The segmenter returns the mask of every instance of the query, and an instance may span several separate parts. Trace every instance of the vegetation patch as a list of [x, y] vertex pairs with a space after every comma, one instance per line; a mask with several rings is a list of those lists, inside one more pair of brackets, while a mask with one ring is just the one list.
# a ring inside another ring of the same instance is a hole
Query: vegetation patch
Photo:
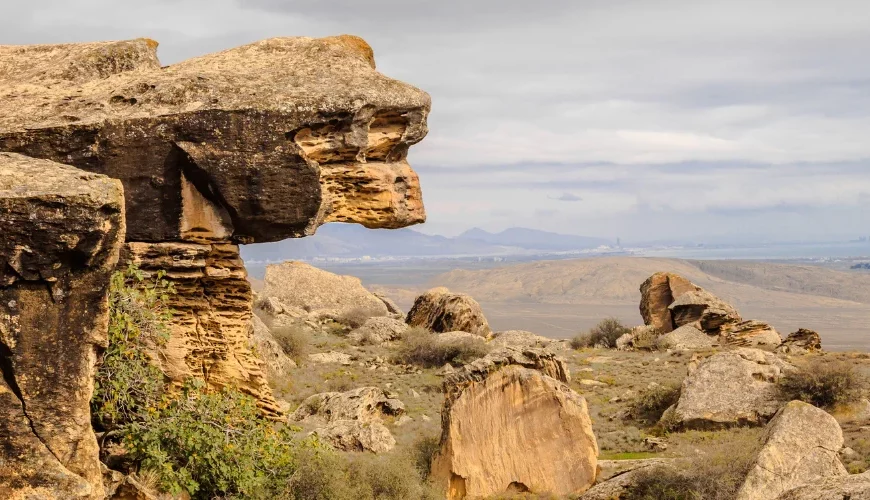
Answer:
[[438, 340], [438, 335], [421, 328], [409, 328], [403, 336], [394, 358], [397, 362], [417, 365], [425, 367], [438, 367], [448, 363], [455, 365], [462, 365], [484, 356], [490, 352], [491, 347], [481, 339], [466, 338], [451, 340]]
[[588, 332], [581, 333], [571, 339], [570, 346], [574, 349], [578, 349], [591, 347], [610, 348], [615, 348], [617, 339], [632, 330], [623, 324], [616, 318], [611, 317], [605, 319], [600, 322]]
[[868, 382], [866, 376], [860, 373], [853, 364], [845, 361], [828, 361], [821, 359], [815, 359], [797, 371], [787, 373], [779, 380], [778, 385], [781, 396], [784, 400], [798, 400], [806, 402], [818, 407], [831, 410], [837, 406], [856, 402], [864, 396], [867, 390]]
[[632, 419], [648, 425], [652, 425], [658, 422], [665, 411], [679, 400], [681, 387], [678, 385], [655, 385], [644, 390], [629, 404], [628, 413]]

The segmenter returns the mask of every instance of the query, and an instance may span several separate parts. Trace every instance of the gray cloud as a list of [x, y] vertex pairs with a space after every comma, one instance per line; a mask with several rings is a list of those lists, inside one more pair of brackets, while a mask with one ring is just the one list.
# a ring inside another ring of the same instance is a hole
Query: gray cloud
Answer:
[[[149, 36], [161, 41], [160, 57], [164, 64], [272, 36], [358, 34], [372, 43], [380, 71], [428, 90], [433, 98], [429, 137], [411, 150], [410, 159], [421, 175], [429, 218], [422, 230], [452, 234], [475, 225], [495, 230], [516, 224], [602, 236], [659, 234], [665, 226], [688, 235], [776, 234], [784, 238], [805, 233], [820, 238], [852, 233], [866, 223], [867, 196], [870, 186], [870, 65], [864, 64], [870, 48], [870, 3], [863, 0], [711, 0], [552, 0], [539, 5], [517, 0], [443, 0], [435, 3], [392, 0], [305, 2], [294, 0], [158, 0], [154, 2], [95, 0], [33, 0], [4, 4], [5, 23], [0, 43], [46, 43]], [[566, 194], [584, 199], [582, 203], [564, 203]]]
[[562, 201], [571, 202], [582, 201], [583, 198], [568, 192], [565, 192], [560, 195], [556, 197], [552, 197], [551, 199]]

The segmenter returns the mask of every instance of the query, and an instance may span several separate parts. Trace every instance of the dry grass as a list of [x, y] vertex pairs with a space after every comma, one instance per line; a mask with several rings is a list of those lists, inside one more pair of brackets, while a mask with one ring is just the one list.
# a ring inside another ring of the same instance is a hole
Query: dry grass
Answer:
[[491, 350], [490, 346], [481, 340], [473, 339], [460, 339], [449, 341], [439, 341], [437, 335], [420, 328], [410, 328], [403, 336], [394, 358], [397, 362], [411, 364], [426, 367], [440, 367], [447, 363], [458, 365], [467, 363], [484, 356]]
[[382, 315], [378, 311], [374, 311], [361, 307], [356, 307], [341, 314], [336, 320], [340, 324], [345, 326], [352, 330], [361, 327], [369, 318]]
[[862, 398], [867, 391], [868, 381], [866, 376], [859, 372], [853, 363], [846, 361], [830, 361], [822, 359], [814, 359], [797, 371], [786, 374], [778, 383], [778, 387], [784, 400], [800, 400], [821, 408], [832, 409], [837, 406], [852, 403]]
[[669, 384], [667, 385], [656, 385], [642, 391], [629, 405], [629, 416], [633, 419], [647, 425], [652, 425], [658, 422], [665, 410], [672, 405], [676, 403], [680, 395], [680, 385]]
[[277, 327], [272, 330], [272, 336], [279, 345], [286, 355], [298, 363], [307, 355], [310, 349], [311, 336], [307, 330], [300, 326], [294, 325]]

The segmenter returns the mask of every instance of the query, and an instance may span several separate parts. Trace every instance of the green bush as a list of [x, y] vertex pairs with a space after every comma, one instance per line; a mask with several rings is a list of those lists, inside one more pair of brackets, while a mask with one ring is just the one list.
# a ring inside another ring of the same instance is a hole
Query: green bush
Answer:
[[439, 498], [445, 498], [443, 494], [437, 495], [436, 490], [424, 482], [414, 464], [406, 456], [395, 454], [377, 456], [365, 454], [352, 457], [348, 465], [348, 474], [350, 482], [356, 486], [354, 499], [377, 500], [403, 500], [407, 499], [432, 500]]
[[649, 425], [658, 422], [665, 410], [672, 405], [676, 404], [679, 398], [681, 390], [680, 385], [657, 385], [644, 390], [629, 404], [629, 416], [633, 419], [645, 423]]
[[448, 363], [459, 365], [465, 364], [484, 356], [490, 352], [490, 346], [482, 339], [474, 339], [468, 338], [445, 341], [438, 339], [438, 335], [421, 328], [409, 328], [403, 336], [394, 359], [402, 363], [414, 364], [426, 367], [438, 367]]
[[832, 409], [838, 405], [851, 403], [860, 399], [865, 393], [867, 389], [867, 378], [857, 371], [854, 365], [843, 361], [834, 362], [821, 360], [814, 360], [798, 371], [786, 373], [778, 382], [778, 387], [783, 400], [800, 400], [821, 408]]
[[616, 339], [632, 330], [625, 326], [616, 318], [611, 317], [605, 319], [600, 322], [587, 333], [581, 333], [574, 337], [570, 342], [570, 346], [574, 349], [589, 347], [616, 348]]
[[272, 330], [272, 336], [287, 356], [298, 362], [306, 355], [309, 349], [310, 336], [307, 331], [303, 327], [296, 325], [289, 325], [285, 326], [277, 327]]
[[432, 462], [436, 453], [440, 450], [440, 437], [436, 436], [426, 436], [420, 438], [413, 444], [412, 451], [415, 466], [420, 475], [424, 480], [429, 478]]

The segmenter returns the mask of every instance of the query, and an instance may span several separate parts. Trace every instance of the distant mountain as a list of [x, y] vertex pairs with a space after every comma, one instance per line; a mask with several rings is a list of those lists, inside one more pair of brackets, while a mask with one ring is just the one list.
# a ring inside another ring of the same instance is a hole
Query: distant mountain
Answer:
[[477, 256], [539, 253], [591, 249], [610, 242], [602, 239], [559, 234], [524, 228], [513, 228], [497, 233], [490, 233], [477, 227], [452, 238], [438, 235], [427, 235], [411, 229], [383, 230], [369, 229], [353, 224], [328, 224], [319, 228], [316, 234], [309, 237], [265, 244], [247, 245], [242, 247], [242, 255], [246, 261], [279, 261], [291, 259], [331, 258], [390, 257]]

